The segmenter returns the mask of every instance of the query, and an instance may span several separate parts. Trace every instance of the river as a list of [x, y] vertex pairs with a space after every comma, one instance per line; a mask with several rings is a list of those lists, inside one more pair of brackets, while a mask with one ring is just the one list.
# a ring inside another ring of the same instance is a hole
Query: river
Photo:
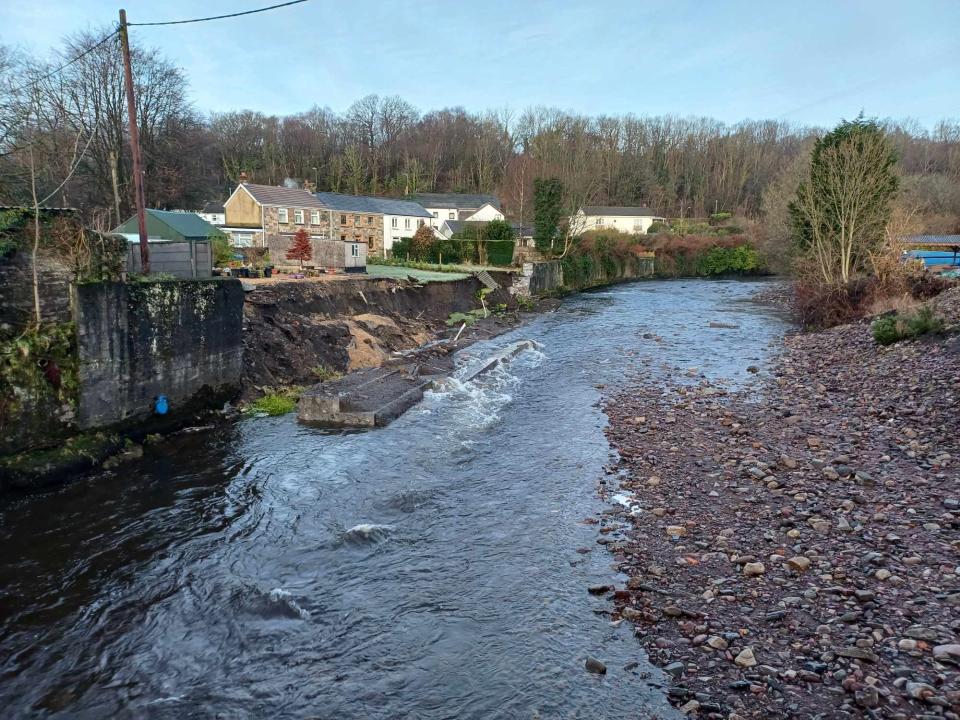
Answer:
[[[605, 509], [597, 486], [613, 456], [603, 434], [602, 387], [617, 388], [629, 377], [703, 376], [736, 384], [749, 380], [748, 365], [764, 366], [785, 325], [778, 316], [749, 301], [759, 282], [656, 281], [622, 285], [565, 299], [559, 309], [468, 351], [475, 358], [523, 337], [543, 345], [478, 381], [434, 393], [388, 428], [367, 432], [324, 432], [299, 426], [293, 416], [248, 420], [203, 433], [181, 435], [147, 449], [143, 459], [50, 492], [1, 501], [0, 518], [0, 716], [83, 718], [433, 718], [678, 717], [663, 698], [663, 674], [651, 666], [628, 628], [609, 623], [608, 601], [587, 594], [588, 585], [617, 579], [590, 520]], [[606, 676], [584, 671], [588, 655], [607, 663]], [[709, 328], [711, 320], [739, 327]]]

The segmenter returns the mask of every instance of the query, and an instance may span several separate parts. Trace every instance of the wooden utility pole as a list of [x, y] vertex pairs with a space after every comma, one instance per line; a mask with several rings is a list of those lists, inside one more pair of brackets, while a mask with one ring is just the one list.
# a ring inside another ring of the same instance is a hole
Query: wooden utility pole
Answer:
[[141, 269], [144, 274], [149, 274], [150, 270], [149, 250], [145, 214], [145, 198], [139, 141], [139, 137], [129, 45], [127, 22], [125, 10], [121, 9], [119, 13], [120, 26], [119, 30], [124, 68], [125, 89], [128, 113], [133, 175], [140, 247]]

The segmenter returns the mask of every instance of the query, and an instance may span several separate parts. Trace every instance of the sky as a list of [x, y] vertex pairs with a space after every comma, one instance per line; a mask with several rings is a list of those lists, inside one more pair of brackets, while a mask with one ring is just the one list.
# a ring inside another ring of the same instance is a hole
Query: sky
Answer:
[[[251, 16], [187, 25], [130, 28], [136, 42], [159, 48], [186, 72], [194, 105], [200, 112], [251, 109], [271, 114], [295, 113], [319, 104], [341, 113], [356, 99], [369, 94], [401, 96], [422, 111], [459, 106], [469, 110], [506, 109], [518, 112], [535, 104], [594, 115], [613, 114], [707, 116], [732, 123], [747, 119], [778, 119], [804, 125], [830, 126], [860, 113], [879, 118], [912, 119], [929, 128], [943, 118], [960, 118], [960, 0], [594, 0], [492, 0], [482, 3], [430, 0], [309, 0], [305, 3]], [[95, 0], [0, 0], [0, 42], [42, 56], [55, 50], [64, 36], [116, 22], [119, 5]], [[188, 19], [265, 7], [280, 0], [125, 0], [130, 23]]]

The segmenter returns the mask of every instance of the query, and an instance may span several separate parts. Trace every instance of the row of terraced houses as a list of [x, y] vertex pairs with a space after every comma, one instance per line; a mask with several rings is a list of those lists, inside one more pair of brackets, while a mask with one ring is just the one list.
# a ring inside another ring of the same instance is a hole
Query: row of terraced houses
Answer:
[[201, 214], [228, 234], [236, 247], [267, 247], [272, 257], [282, 257], [297, 232], [302, 228], [315, 240], [337, 240], [350, 244], [364, 244], [364, 255], [389, 255], [395, 242], [412, 236], [420, 226], [429, 225], [438, 237], [449, 237], [465, 222], [486, 222], [505, 219], [496, 196], [452, 193], [434, 193], [414, 196], [408, 200], [349, 195], [331, 192], [315, 192], [297, 187], [271, 186], [241, 182], [222, 207], [208, 205]]

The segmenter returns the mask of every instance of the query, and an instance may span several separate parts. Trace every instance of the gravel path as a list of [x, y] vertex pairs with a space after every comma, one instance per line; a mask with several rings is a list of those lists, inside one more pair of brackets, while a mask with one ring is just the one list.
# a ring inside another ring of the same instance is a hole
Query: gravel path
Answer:
[[[865, 322], [818, 333], [787, 336], [772, 376], [736, 393], [678, 382], [667, 386], [638, 383], [608, 401], [609, 437], [622, 459], [603, 482], [614, 504], [599, 522], [600, 537], [630, 580], [612, 593], [615, 617], [632, 624], [652, 660], [670, 676], [673, 704], [696, 717], [755, 718], [805, 717], [960, 718], [960, 338], [956, 335], [877, 347]], [[960, 316], [960, 288], [936, 298], [935, 305], [955, 324]]]

